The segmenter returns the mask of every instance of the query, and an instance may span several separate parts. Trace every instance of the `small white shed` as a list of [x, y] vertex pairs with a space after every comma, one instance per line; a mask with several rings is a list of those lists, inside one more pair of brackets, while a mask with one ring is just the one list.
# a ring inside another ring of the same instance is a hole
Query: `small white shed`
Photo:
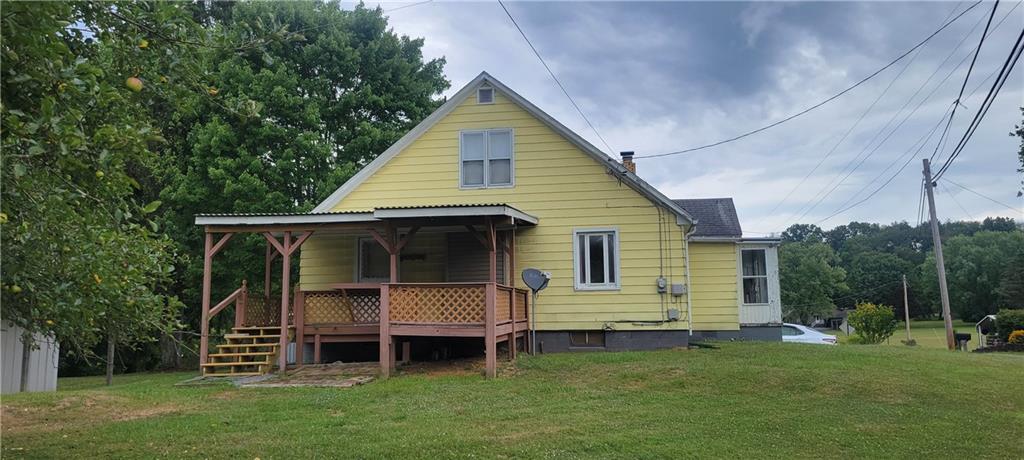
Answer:
[[[35, 392], [42, 391], [55, 391], [57, 382], [59, 346], [55, 339], [36, 333], [34, 337], [36, 348], [32, 350], [28, 356], [27, 371], [27, 377], [25, 391]], [[2, 394], [16, 393], [22, 391], [22, 376], [24, 352], [22, 337], [24, 330], [4, 320], [0, 325], [0, 380], [2, 380]]]

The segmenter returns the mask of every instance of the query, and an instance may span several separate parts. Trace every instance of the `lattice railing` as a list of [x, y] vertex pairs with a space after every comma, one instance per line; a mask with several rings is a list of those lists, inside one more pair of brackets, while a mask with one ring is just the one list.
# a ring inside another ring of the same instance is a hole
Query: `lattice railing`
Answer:
[[304, 321], [305, 325], [332, 324], [378, 323], [380, 312], [380, 289], [360, 289], [358, 290], [330, 291], [304, 291]]
[[514, 289], [503, 286], [497, 286], [495, 316], [497, 322], [507, 321], [511, 319]]
[[[261, 293], [251, 293], [246, 297], [244, 326], [276, 326], [280, 325], [280, 300], [281, 296], [278, 294], [273, 294], [268, 298]], [[294, 304], [294, 295], [289, 303], [289, 324], [293, 324]]]
[[485, 284], [474, 284], [472, 285], [439, 285], [435, 286], [415, 285], [391, 285], [389, 291], [389, 314], [391, 322], [426, 323], [457, 323], [462, 324], [483, 323], [485, 319], [486, 289]]
[[514, 302], [515, 320], [527, 320], [527, 308], [529, 292], [522, 289], [514, 289]]

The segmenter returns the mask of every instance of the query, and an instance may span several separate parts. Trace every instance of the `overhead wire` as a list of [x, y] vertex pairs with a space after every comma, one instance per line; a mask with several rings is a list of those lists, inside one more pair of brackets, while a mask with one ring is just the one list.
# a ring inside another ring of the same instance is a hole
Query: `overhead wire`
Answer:
[[707, 144], [675, 151], [650, 155], [641, 155], [633, 157], [636, 159], [655, 158], [683, 154], [714, 147], [739, 140], [777, 126], [806, 114], [838, 98], [858, 87], [894, 65], [922, 46], [979, 4], [982, 2], [977, 1], [948, 21], [924, 39], [882, 67], [852, 85], [833, 95], [801, 111], [782, 119], [759, 128], [725, 139]]
[[1019, 213], [1024, 214], [1024, 209], [1019, 209], [988, 196], [969, 188], [954, 181], [948, 178], [945, 178], [945, 181], [949, 183], [962, 189], [1001, 206]]
[[976, 219], [973, 216], [959, 201], [949, 189], [944, 182], [940, 182], [939, 184], [942, 188], [944, 192], [948, 195], [960, 210], [968, 217], [973, 221]]
[[[839, 173], [844, 174], [838, 182], [832, 181], [817, 192], [810, 206], [802, 211], [798, 210], [792, 214], [801, 213], [794, 221], [800, 221], [819, 205], [840, 186], [876, 152], [929, 98], [971, 57], [971, 53], [966, 54], [961, 60], [917, 105], [909, 114], [905, 117], [863, 158], [860, 157], [903, 111], [929, 83], [955, 53], [981, 22], [980, 20], [975, 25], [953, 49], [925, 81], [904, 104], [871, 139], [865, 146]], [[1018, 2], [1011, 10], [1006, 13], [996, 25], [989, 30], [989, 34], [994, 33], [1018, 6], [1022, 2]], [[850, 202], [856, 195], [865, 190], [866, 186], [846, 200], [840, 207], [841, 208]], [[880, 177], [880, 174], [867, 185], [869, 186]], [[970, 94], [972, 95], [980, 85]], [[825, 191], [832, 184], [832, 188]]]
[[[985, 28], [982, 34], [961, 88], [959, 93], [955, 101], [955, 105], [953, 110], [950, 114], [947, 124], [941, 137], [945, 137], [955, 116], [956, 110], [960, 104], [962, 96], [981, 50], [983, 44], [987, 36], [988, 31], [999, 4], [999, 0], [995, 0]], [[936, 147], [929, 161], [933, 161], [938, 154], [941, 142], [936, 144]]]
[[615, 152], [572, 97], [562, 83], [550, 68], [539, 52], [527, 36], [516, 20], [505, 5], [502, 0], [498, 0], [499, 4], [543, 66], [576, 110], [602, 143], [608, 150], [609, 155]]
[[974, 134], [984, 118], [992, 104], [995, 100], [1019, 59], [1024, 48], [1020, 45], [1024, 39], [1024, 27], [1021, 32], [1002, 67], [988, 94], [979, 107], [979, 108], [964, 134], [950, 155], [938, 170], [934, 177], [936, 181], [945, 173], [960, 154]]

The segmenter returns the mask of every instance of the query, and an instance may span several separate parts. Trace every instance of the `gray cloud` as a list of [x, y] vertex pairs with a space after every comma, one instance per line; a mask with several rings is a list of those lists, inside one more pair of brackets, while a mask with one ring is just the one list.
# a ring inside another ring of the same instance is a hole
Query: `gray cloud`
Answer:
[[[955, 10], [963, 10], [969, 3], [577, 3], [505, 2], [514, 16], [571, 94], [615, 150], [634, 150], [641, 156], [709, 143], [764, 125], [798, 111], [856, 82], [930, 34]], [[976, 30], [895, 121], [901, 120], [976, 44], [991, 4], [981, 4], [926, 45], [865, 119], [808, 180], [772, 215], [767, 215], [840, 138], [902, 69], [902, 62], [843, 97], [803, 117], [740, 141], [687, 155], [639, 161], [639, 174], [673, 197], [734, 196], [747, 231], [780, 231], [857, 157], [860, 152], [876, 148], [867, 142], [892, 118], [972, 27]], [[596, 145], [601, 145], [531, 52], [496, 2], [434, 2], [388, 13], [396, 32], [426, 39], [425, 52], [428, 57], [446, 56], [453, 92], [485, 69]], [[1024, 65], [1017, 68], [971, 143], [948, 174], [955, 181], [1015, 206], [1024, 207], [1015, 194], [1021, 176], [1015, 172], [1017, 142], [1006, 134], [1021, 120], [1018, 107], [1024, 104]], [[851, 176], [801, 221], [814, 222], [834, 212], [843, 202], [860, 200], [856, 193], [907, 150], [940, 120], [958, 91], [968, 65], [963, 65]], [[916, 219], [922, 155], [917, 155], [897, 178], [868, 202], [821, 224], [827, 228], [852, 220], [883, 222]], [[968, 92], [1000, 65], [1024, 23], [1024, 7], [1018, 7], [986, 42], [968, 88]], [[1024, 216], [959, 189], [940, 193], [938, 209], [943, 218], [968, 218], [948, 195], [952, 194], [976, 219], [997, 214], [1024, 220]], [[986, 84], [958, 111], [949, 142], [957, 141], [987, 90]], [[1014, 5], [1004, 1], [997, 19]], [[385, 3], [385, 10], [408, 3]], [[923, 149], [931, 153], [937, 136]]]

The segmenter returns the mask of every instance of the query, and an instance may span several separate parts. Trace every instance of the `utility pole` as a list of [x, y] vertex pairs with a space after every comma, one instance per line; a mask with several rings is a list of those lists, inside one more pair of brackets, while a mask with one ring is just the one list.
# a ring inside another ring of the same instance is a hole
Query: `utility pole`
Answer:
[[948, 349], [952, 351], [955, 350], [954, 332], [953, 332], [948, 292], [939, 225], [936, 213], [933, 191], [934, 184], [932, 178], [929, 161], [927, 158], [923, 160], [923, 171], [929, 207], [930, 223], [933, 242], [942, 308], [942, 312], [946, 331], [947, 345]]
[[909, 310], [907, 290], [907, 285], [906, 276], [904, 273], [902, 276], [903, 290], [903, 296], [905, 315], [905, 323], [907, 339], [908, 345], [912, 339], [911, 337], [910, 322]]

